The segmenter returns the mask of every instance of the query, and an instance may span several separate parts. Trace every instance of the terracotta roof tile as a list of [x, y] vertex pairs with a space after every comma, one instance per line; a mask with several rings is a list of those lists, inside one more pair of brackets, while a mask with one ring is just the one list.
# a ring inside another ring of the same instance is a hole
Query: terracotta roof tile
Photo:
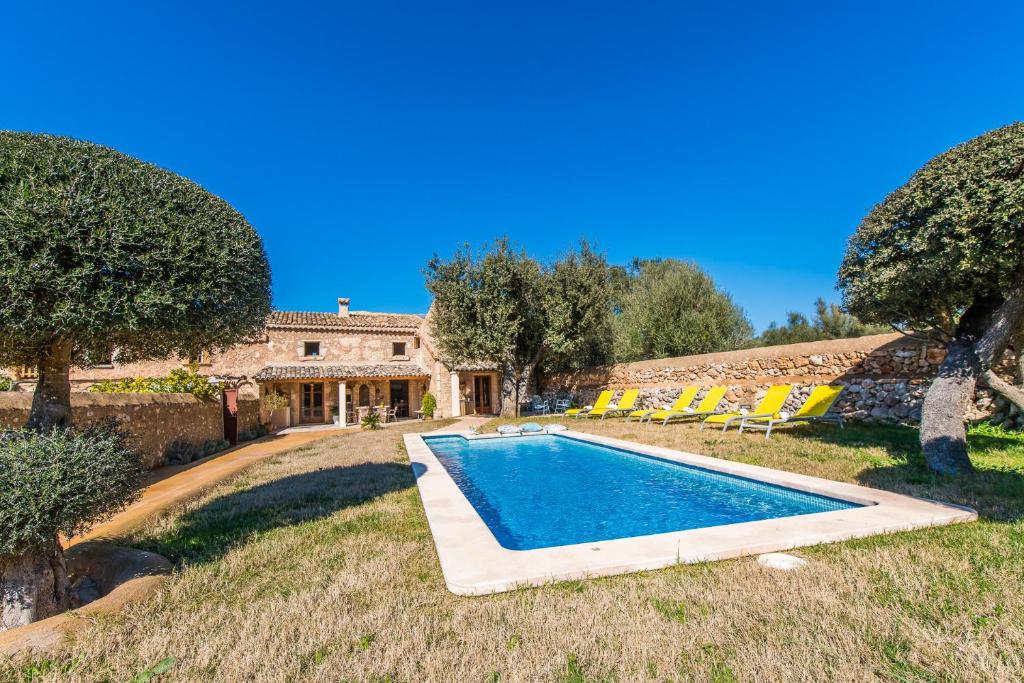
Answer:
[[394, 377], [429, 377], [429, 373], [416, 363], [391, 363], [348, 365], [334, 365], [315, 363], [307, 363], [299, 365], [268, 365], [254, 375], [256, 382], [264, 382], [282, 380], [311, 379], [385, 378]]
[[336, 313], [289, 311], [273, 311], [267, 321], [267, 328], [318, 329], [383, 330], [414, 330], [420, 327], [424, 319], [421, 315], [410, 314], [382, 313], [354, 311], [347, 316], [340, 316]]

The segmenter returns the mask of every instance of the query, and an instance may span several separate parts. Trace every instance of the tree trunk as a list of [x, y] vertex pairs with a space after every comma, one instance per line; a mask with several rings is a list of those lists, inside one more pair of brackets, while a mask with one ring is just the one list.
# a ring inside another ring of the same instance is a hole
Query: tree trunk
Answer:
[[532, 362], [524, 368], [515, 368], [508, 366], [503, 370], [502, 379], [502, 398], [501, 417], [519, 417], [524, 390], [528, 388], [530, 379], [536, 367], [536, 363]]
[[1024, 279], [1018, 278], [1018, 282], [1003, 301], [977, 300], [962, 316], [956, 336], [950, 345], [946, 357], [928, 391], [923, 405], [920, 439], [925, 458], [931, 469], [942, 474], [958, 474], [973, 471], [967, 451], [964, 417], [968, 402], [973, 400], [978, 378], [1000, 359], [1024, 318]]
[[1015, 384], [1019, 387], [1024, 387], [1024, 330], [1018, 330], [1014, 336], [1012, 342], [1015, 357], [1014, 370], [1014, 378]]
[[61, 613], [73, 607], [73, 599], [63, 555], [59, 542], [55, 539], [52, 545], [35, 553], [0, 557], [0, 631], [21, 626]]
[[992, 389], [1014, 404], [1024, 414], [1024, 391], [1021, 387], [1012, 385], [1003, 380], [992, 370], [988, 370], [983, 375], [984, 382]]
[[507, 365], [502, 368], [501, 385], [501, 411], [500, 413], [502, 417], [518, 417], [518, 371]]
[[968, 339], [959, 339], [950, 344], [947, 354], [926, 394], [922, 409], [922, 417], [920, 439], [925, 458], [930, 468], [942, 474], [958, 474], [973, 471], [967, 452], [964, 416], [968, 402], [973, 396], [980, 369], [974, 350], [974, 344]]
[[38, 365], [39, 375], [32, 401], [31, 410], [26, 426], [30, 429], [46, 432], [54, 427], [69, 425], [71, 416], [70, 391], [70, 382], [69, 378], [72, 350], [71, 340], [58, 339], [47, 348]]

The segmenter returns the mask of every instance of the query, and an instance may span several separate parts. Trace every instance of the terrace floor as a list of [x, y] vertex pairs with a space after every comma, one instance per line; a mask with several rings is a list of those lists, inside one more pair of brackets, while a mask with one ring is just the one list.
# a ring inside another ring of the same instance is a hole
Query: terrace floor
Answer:
[[951, 502], [978, 509], [978, 522], [794, 550], [810, 563], [801, 570], [780, 573], [746, 558], [584, 581], [572, 581], [484, 597], [459, 597], [447, 591], [402, 442], [403, 433], [423, 429], [422, 423], [398, 424], [386, 430], [337, 434], [271, 456], [180, 506], [164, 511], [124, 537], [123, 542], [161, 553], [176, 563], [177, 571], [152, 601], [96, 622], [48, 659], [0, 662], [0, 680], [133, 680], [158, 662], [174, 658], [167, 680], [359, 681], [750, 681], [1000, 681], [1020, 679], [1024, 662], [1024, 437], [993, 431], [969, 437], [977, 474], [952, 479], [933, 476], [924, 468], [913, 429], [851, 426], [844, 430], [810, 425], [781, 431], [768, 442], [759, 434], [700, 432], [693, 426], [646, 427], [614, 421], [578, 421], [573, 429]]

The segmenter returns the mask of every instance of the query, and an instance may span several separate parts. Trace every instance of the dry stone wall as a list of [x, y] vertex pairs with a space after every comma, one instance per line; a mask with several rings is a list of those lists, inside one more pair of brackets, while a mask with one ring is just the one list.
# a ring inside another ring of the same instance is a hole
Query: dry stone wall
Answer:
[[[223, 440], [223, 413], [220, 401], [213, 400], [203, 401], [189, 394], [115, 394], [75, 392], [72, 396], [72, 425], [83, 427], [113, 419], [130, 437], [134, 446], [142, 452], [146, 466], [152, 469], [166, 463], [168, 456], [182, 451], [183, 447], [199, 452], [209, 451]], [[31, 394], [18, 392], [1, 392], [0, 397], [0, 428], [22, 427], [28, 418], [32, 398]]]
[[[796, 386], [785, 407], [792, 412], [801, 405], [814, 386], [822, 384], [844, 384], [847, 388], [834, 408], [849, 419], [878, 423], [898, 423], [913, 424], [919, 422], [924, 395], [945, 355], [945, 349], [923, 338], [894, 333], [856, 338], [805, 343], [638, 362], [555, 374], [545, 379], [544, 394], [550, 398], [572, 394], [579, 405], [591, 404], [602, 389], [641, 388], [639, 408], [659, 407], [673, 402], [681, 387], [695, 384], [701, 387], [698, 399], [713, 385], [728, 385], [725, 403], [730, 410], [755, 405], [770, 385], [790, 383]], [[968, 418], [973, 419], [989, 418], [1008, 427], [1020, 427], [1024, 418], [989, 390], [980, 388]], [[1010, 358], [1006, 358], [999, 372], [1009, 377]]]

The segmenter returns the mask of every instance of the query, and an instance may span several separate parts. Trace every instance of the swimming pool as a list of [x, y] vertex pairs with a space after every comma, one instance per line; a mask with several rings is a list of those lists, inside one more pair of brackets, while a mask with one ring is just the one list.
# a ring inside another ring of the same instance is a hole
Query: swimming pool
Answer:
[[428, 437], [424, 440], [502, 546], [517, 551], [639, 536], [853, 508], [859, 504], [760, 482], [618, 448], [558, 435], [545, 435], [500, 439], [470, 439], [457, 435]]
[[707, 562], [886, 533], [970, 521], [978, 515], [968, 508], [798, 474], [574, 431], [553, 435], [504, 437], [466, 433], [440, 436], [409, 434], [403, 436], [447, 588], [458, 595], [479, 595], [556, 581], [656, 569], [682, 563]]

